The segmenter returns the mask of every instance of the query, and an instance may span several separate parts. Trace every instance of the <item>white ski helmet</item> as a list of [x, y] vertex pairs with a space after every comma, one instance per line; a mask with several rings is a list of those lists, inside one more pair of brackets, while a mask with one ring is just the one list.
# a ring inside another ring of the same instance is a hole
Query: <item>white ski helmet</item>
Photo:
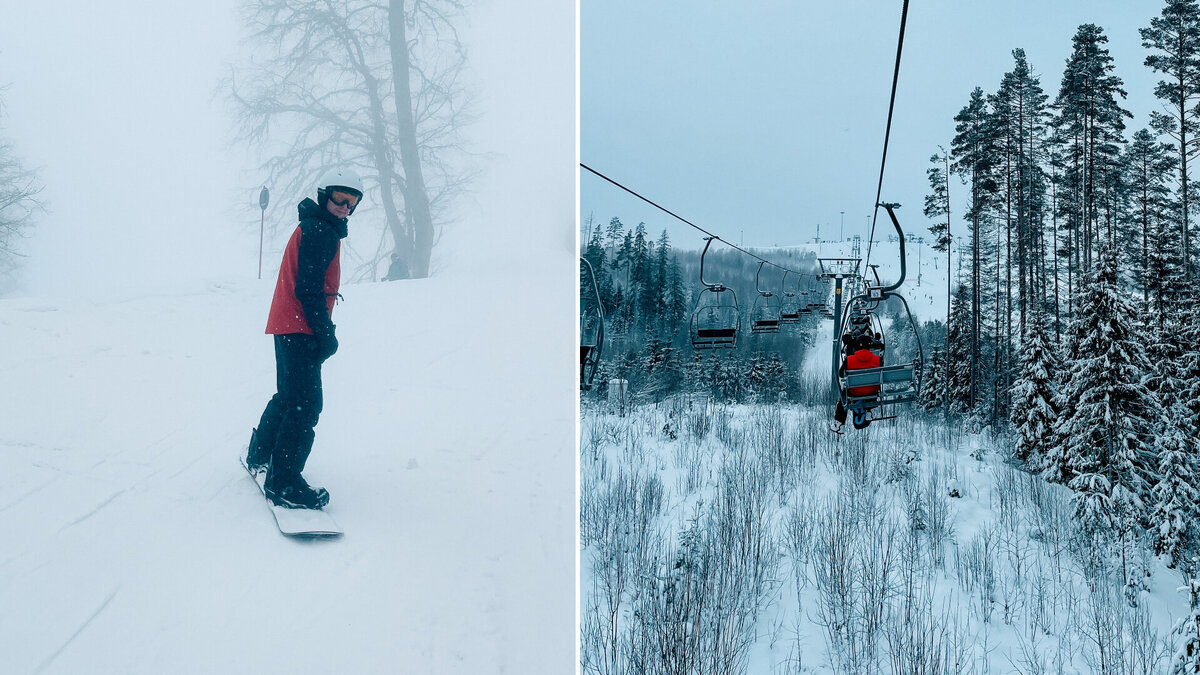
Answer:
[[[363, 194], [363, 184], [361, 178], [352, 168], [333, 168], [324, 174], [318, 184], [318, 202], [321, 207], [325, 207], [330, 193], [335, 188], [356, 194], [361, 201]], [[349, 210], [353, 213], [354, 207]]]

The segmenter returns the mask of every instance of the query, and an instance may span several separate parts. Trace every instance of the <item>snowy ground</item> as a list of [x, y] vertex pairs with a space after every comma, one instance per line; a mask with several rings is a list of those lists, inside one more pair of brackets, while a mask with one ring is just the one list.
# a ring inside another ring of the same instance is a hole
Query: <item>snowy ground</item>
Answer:
[[[346, 300], [335, 310], [342, 350], [325, 366], [325, 408], [306, 475], [333, 494], [328, 509], [347, 531], [340, 541], [298, 541], [282, 537], [237, 457], [274, 386], [271, 340], [261, 332], [274, 281], [214, 283], [183, 293], [79, 302], [24, 298], [0, 301], [2, 426], [0, 430], [0, 607], [0, 649], [9, 673], [142, 672], [438, 672], [569, 672], [574, 661], [574, 462], [568, 450], [574, 429], [569, 345], [548, 344], [555, 333], [524, 330], [545, 319], [544, 307], [571, 307], [571, 288], [529, 284], [528, 303], [464, 307], [441, 299], [470, 296], [476, 279], [453, 275], [425, 280], [343, 287]], [[553, 267], [569, 270], [573, 262], [562, 252]]]
[[[1123, 590], [1119, 558], [1081, 542], [1072, 523], [1068, 492], [1011, 466], [997, 438], [954, 430], [910, 416], [837, 437], [827, 431], [828, 411], [794, 406], [719, 406], [682, 398], [618, 415], [602, 406], [586, 407], [581, 425], [582, 644], [585, 673], [672, 672], [670, 663], [704, 663], [703, 670], [752, 674], [916, 672], [977, 673], [1163, 673], [1173, 650], [1171, 627], [1188, 609], [1179, 574], [1133, 545], [1127, 551], [1131, 569], [1149, 571], [1133, 606]], [[648, 666], [636, 655], [649, 643]]]

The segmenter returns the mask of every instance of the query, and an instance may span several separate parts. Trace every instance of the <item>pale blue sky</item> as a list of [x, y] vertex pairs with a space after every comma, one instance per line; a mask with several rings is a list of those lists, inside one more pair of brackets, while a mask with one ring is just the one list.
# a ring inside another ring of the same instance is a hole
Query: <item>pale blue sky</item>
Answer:
[[[866, 234], [876, 191], [903, 0], [826, 2], [762, 0], [747, 3], [626, 0], [582, 0], [580, 14], [580, 160], [728, 240], [748, 246], [789, 245], [814, 238], [819, 223], [822, 238], [837, 238], [843, 210], [845, 235]], [[1136, 117], [1127, 122], [1127, 136], [1148, 124], [1149, 111], [1161, 105], [1152, 93], [1159, 76], [1142, 65], [1147, 54], [1137, 31], [1161, 12], [1162, 1], [1009, 0], [1003, 1], [911, 0], [882, 199], [903, 204], [898, 213], [907, 230], [925, 235], [926, 222], [920, 211], [928, 188], [924, 172], [939, 144], [949, 147], [956, 115], [976, 85], [991, 94], [1013, 64], [1012, 49], [1022, 47], [1050, 98], [1056, 94], [1077, 27], [1085, 22], [1103, 26], [1115, 64], [1129, 94], [1124, 104]], [[643, 221], [655, 237], [666, 227], [676, 247], [701, 248], [701, 235], [583, 171], [580, 176], [580, 221], [592, 214], [601, 225], [618, 215], [628, 227]], [[961, 215], [964, 190], [952, 184], [952, 208]]]

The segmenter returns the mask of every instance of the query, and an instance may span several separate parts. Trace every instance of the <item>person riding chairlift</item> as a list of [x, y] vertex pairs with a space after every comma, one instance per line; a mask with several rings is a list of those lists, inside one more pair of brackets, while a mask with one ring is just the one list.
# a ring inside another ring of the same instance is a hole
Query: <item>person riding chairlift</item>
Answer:
[[[840, 371], [843, 376], [849, 371], [881, 367], [884, 348], [881, 334], [871, 331], [868, 319], [856, 317], [850, 321], [855, 327], [849, 332], [842, 336], [844, 356]], [[871, 422], [869, 414], [872, 407], [856, 407], [853, 422], [854, 429], [866, 428]], [[847, 394], [852, 397], [871, 396], [877, 395], [881, 389], [879, 385], [848, 387]], [[835, 411], [835, 419], [837, 424], [833, 431], [840, 433], [847, 417], [847, 410], [839, 399]]]

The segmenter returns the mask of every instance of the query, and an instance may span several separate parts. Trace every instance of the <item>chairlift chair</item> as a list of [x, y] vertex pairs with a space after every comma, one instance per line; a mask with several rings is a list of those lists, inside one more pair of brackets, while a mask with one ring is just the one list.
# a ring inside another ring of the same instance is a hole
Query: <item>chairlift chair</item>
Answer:
[[780, 299], [772, 293], [761, 289], [759, 282], [762, 267], [766, 263], [761, 261], [756, 276], [756, 290], [758, 294], [752, 306], [751, 317], [751, 331], [756, 334], [773, 333], [779, 332], [781, 319], [780, 313], [781, 307]]
[[779, 320], [781, 324], [795, 324], [800, 322], [800, 316], [805, 311], [800, 305], [800, 300], [797, 296], [795, 291], [788, 291], [786, 287], [786, 277], [789, 271], [785, 269], [783, 279], [781, 282], [781, 291], [783, 295], [779, 313]]
[[581, 263], [580, 328], [580, 390], [590, 390], [602, 355], [604, 337], [604, 313], [593, 269], [587, 258], [580, 257]]
[[[836, 383], [843, 406], [857, 416], [871, 414], [873, 419], [887, 419], [874, 416], [882, 407], [917, 401], [920, 395], [919, 369], [923, 356], [919, 333], [906, 300], [896, 291], [904, 282], [906, 270], [903, 232], [894, 213], [895, 204], [882, 203], [899, 235], [901, 271], [899, 280], [885, 287], [876, 279], [876, 286], [864, 281], [863, 291], [847, 303], [847, 310], [839, 326], [835, 326], [835, 346], [844, 365], [844, 358], [841, 354], [842, 336], [851, 330], [851, 324], [865, 317], [871, 330], [883, 335], [882, 325], [875, 311], [887, 298], [898, 298], [904, 308], [916, 340], [917, 356], [912, 362], [848, 371], [842, 366], [836, 373]], [[876, 393], [863, 396], [849, 394], [851, 388], [872, 388]]]
[[721, 284], [707, 283], [704, 278], [704, 260], [713, 238], [708, 236], [700, 261], [700, 279], [705, 288], [698, 294], [696, 303], [690, 319], [690, 332], [692, 344], [695, 349], [735, 348], [741, 321], [740, 309], [738, 305], [736, 294], [732, 289]]
[[800, 308], [800, 312], [804, 315], [812, 315], [814, 306], [807, 299], [810, 293], [807, 289], [801, 292], [802, 303], [804, 303]]

